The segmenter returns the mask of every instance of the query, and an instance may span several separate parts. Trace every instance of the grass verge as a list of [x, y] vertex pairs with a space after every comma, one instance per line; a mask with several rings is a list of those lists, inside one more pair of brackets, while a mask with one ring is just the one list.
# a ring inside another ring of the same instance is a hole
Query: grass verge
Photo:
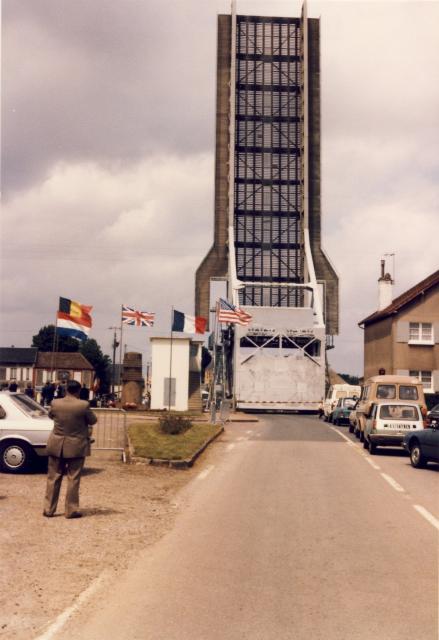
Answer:
[[128, 426], [130, 440], [133, 450], [134, 456], [149, 458], [171, 460], [184, 460], [192, 457], [205, 442], [218, 432], [219, 426], [208, 423], [194, 423], [192, 427], [183, 433], [175, 435], [169, 435], [162, 432], [159, 427], [158, 423], [133, 422]]

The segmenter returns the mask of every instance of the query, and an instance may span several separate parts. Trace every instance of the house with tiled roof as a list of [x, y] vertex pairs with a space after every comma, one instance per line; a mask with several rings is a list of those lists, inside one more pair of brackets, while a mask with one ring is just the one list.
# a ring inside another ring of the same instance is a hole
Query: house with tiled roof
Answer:
[[0, 382], [1, 386], [7, 386], [12, 382], [16, 382], [21, 387], [26, 387], [27, 383], [33, 383], [33, 371], [36, 360], [38, 350], [35, 348], [21, 348], [20, 347], [0, 347]]
[[439, 394], [439, 270], [435, 272], [394, 299], [392, 299], [392, 278], [384, 270], [384, 262], [379, 281], [379, 309], [363, 319], [358, 325], [364, 329], [364, 379], [383, 373], [415, 376], [422, 380], [425, 392], [429, 394]]
[[44, 384], [48, 380], [58, 381], [76, 380], [90, 389], [93, 383], [94, 373], [93, 367], [81, 352], [39, 352], [35, 364], [35, 385], [39, 386]]

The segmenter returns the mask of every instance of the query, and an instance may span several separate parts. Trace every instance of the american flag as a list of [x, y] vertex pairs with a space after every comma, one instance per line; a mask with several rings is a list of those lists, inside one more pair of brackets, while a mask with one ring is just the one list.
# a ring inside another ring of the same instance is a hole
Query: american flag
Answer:
[[243, 310], [237, 307], [221, 298], [220, 297], [217, 307], [217, 318], [218, 322], [227, 323], [235, 323], [243, 326], [247, 325], [251, 322], [252, 316]]
[[155, 314], [150, 312], [142, 311], [138, 311], [128, 306], [122, 305], [122, 323], [128, 325], [133, 325], [138, 327], [145, 326], [153, 326], [154, 322]]

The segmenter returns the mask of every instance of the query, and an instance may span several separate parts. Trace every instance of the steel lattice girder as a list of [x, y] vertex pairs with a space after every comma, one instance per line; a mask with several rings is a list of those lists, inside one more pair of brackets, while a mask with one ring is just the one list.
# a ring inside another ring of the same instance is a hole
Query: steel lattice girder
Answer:
[[302, 171], [301, 150], [302, 146], [301, 87], [302, 82], [300, 20], [293, 18], [260, 18], [252, 16], [238, 16], [236, 38], [236, 78], [234, 226], [235, 236], [236, 273], [240, 281], [253, 283], [240, 292], [241, 303], [249, 305], [298, 306], [303, 305], [303, 290], [282, 287], [282, 283], [304, 283], [304, 275]]

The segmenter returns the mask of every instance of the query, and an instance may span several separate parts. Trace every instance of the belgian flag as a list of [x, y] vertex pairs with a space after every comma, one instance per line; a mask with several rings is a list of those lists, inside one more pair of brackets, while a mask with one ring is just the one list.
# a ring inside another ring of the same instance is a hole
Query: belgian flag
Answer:
[[69, 336], [81, 340], [86, 339], [92, 325], [92, 319], [90, 314], [93, 306], [84, 305], [72, 300], [60, 297], [59, 302], [59, 309], [57, 313], [57, 330], [59, 334]]

